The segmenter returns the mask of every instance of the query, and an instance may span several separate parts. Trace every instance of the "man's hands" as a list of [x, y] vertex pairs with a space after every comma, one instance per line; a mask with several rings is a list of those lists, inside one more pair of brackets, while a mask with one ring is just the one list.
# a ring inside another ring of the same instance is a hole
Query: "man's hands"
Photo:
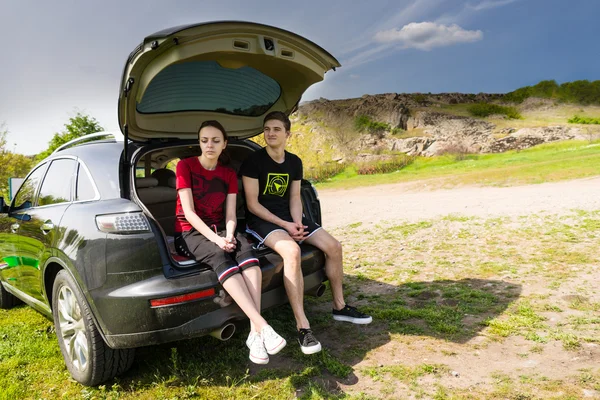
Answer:
[[218, 246], [223, 250], [230, 253], [234, 251], [237, 245], [237, 242], [233, 234], [234, 233], [228, 233], [225, 238], [219, 236], [215, 244]]
[[308, 237], [309, 233], [304, 230], [309, 227], [299, 222], [287, 222], [284, 227], [284, 228], [293, 239], [298, 242], [302, 241]]

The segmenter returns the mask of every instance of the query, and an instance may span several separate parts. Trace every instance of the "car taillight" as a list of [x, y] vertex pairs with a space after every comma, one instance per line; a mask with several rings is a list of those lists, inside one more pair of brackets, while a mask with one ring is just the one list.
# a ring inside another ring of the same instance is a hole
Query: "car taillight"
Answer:
[[182, 295], [164, 298], [150, 300], [150, 306], [154, 307], [179, 304], [187, 302], [204, 298], [210, 297], [215, 295], [215, 289], [213, 288], [204, 290], [190, 293]]
[[151, 231], [149, 224], [143, 213], [139, 212], [132, 212], [130, 213], [109, 214], [96, 216], [96, 223], [99, 230], [103, 232], [112, 233], [120, 233], [124, 234], [129, 233], [138, 233]]

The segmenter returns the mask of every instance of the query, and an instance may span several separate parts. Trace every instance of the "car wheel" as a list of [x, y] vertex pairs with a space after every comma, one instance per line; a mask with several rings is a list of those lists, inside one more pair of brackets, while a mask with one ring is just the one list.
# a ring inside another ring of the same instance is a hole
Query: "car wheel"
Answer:
[[21, 303], [21, 301], [16, 297], [7, 291], [3, 286], [1, 282], [0, 283], [0, 309], [9, 309]]
[[67, 271], [63, 270], [57, 274], [53, 287], [52, 310], [56, 332], [62, 354], [66, 364], [67, 368], [75, 380], [86, 386], [95, 386], [128, 370], [133, 362], [135, 349], [111, 349], [104, 341], [94, 322], [89, 308], [77, 284]]

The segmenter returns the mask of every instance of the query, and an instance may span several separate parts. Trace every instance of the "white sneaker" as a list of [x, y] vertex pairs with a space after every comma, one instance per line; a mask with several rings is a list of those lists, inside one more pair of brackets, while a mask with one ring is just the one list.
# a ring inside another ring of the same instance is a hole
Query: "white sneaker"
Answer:
[[268, 354], [273, 355], [278, 353], [282, 349], [287, 345], [286, 340], [274, 331], [270, 325], [266, 325], [261, 331], [262, 340], [263, 340], [265, 348]]
[[257, 336], [259, 336], [259, 333], [251, 330], [246, 341], [246, 346], [250, 349], [252, 343]]
[[247, 345], [248, 345], [250, 350], [249, 354], [249, 358], [253, 363], [260, 364], [267, 364], [269, 361], [269, 357], [265, 348], [261, 335], [254, 333], [256, 334], [251, 336], [253, 336], [253, 340], [248, 344], [250, 337], [247, 341]]

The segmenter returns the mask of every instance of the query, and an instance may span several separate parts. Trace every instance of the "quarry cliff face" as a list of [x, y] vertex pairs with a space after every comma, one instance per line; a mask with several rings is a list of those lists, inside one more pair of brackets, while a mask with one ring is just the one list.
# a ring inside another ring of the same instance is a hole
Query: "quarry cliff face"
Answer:
[[[529, 126], [521, 121], [511, 126], [510, 120], [500, 115], [487, 118], [471, 118], [466, 111], [468, 105], [479, 103], [497, 103], [502, 101], [503, 94], [471, 94], [453, 93], [431, 94], [406, 94], [388, 93], [376, 95], [365, 95], [360, 98], [337, 100], [321, 99], [301, 104], [292, 119], [321, 135], [344, 140], [333, 140], [334, 146], [338, 146], [347, 155], [352, 153], [356, 154], [398, 152], [414, 155], [430, 156], [453, 152], [472, 153], [496, 153], [516, 149], [524, 149], [541, 143], [584, 137], [580, 129], [565, 124], [549, 126]], [[355, 119], [364, 115], [371, 121], [381, 124], [384, 128], [373, 131], [356, 132]], [[536, 107], [547, 110], [555, 105], [550, 101], [539, 99], [531, 99], [518, 107], [525, 111], [535, 111]], [[461, 108], [453, 105], [466, 105]], [[348, 133], [354, 129], [354, 134]]]

